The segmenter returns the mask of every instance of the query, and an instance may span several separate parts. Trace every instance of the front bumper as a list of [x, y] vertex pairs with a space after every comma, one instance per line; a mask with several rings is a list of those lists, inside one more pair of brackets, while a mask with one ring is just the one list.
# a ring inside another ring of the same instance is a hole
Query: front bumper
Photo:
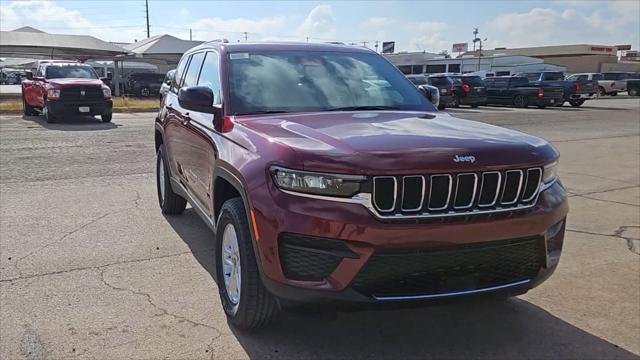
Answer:
[[[112, 113], [112, 100], [108, 99], [108, 100], [77, 101], [53, 100], [48, 101], [49, 112], [54, 116], [71, 115], [107, 115]], [[89, 107], [89, 112], [80, 112], [80, 107]]]
[[[545, 234], [557, 224], [563, 224], [568, 211], [565, 189], [558, 183], [540, 194], [537, 204], [529, 209], [496, 214], [482, 214], [457, 218], [418, 220], [378, 220], [362, 205], [306, 198], [284, 193], [270, 186], [270, 192], [262, 191], [251, 194], [256, 224], [259, 231], [259, 239], [256, 243], [264, 282], [268, 290], [280, 298], [296, 301], [318, 303], [329, 302], [383, 303], [446, 298], [470, 295], [502, 293], [518, 294], [536, 286], [552, 274], [557, 264], [564, 234], [564, 226], [555, 241], [561, 244], [552, 251], [547, 248], [548, 242]], [[449, 287], [450, 291], [410, 294], [405, 291], [401, 296], [377, 296], [358, 287], [356, 280], [367, 263], [375, 256], [390, 251], [407, 251], [428, 252], [432, 249], [452, 249], [536, 237], [540, 266], [531, 276], [490, 286]], [[287, 276], [282, 264], [283, 256], [280, 239], [283, 233], [299, 234], [330, 239], [340, 239], [355, 256], [345, 256], [329, 274], [321, 279], [293, 279]]]

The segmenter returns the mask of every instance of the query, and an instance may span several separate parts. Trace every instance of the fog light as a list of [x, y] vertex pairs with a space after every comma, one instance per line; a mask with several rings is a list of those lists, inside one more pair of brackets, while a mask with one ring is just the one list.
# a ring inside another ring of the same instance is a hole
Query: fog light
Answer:
[[565, 218], [559, 222], [548, 228], [545, 232], [545, 240], [547, 260], [547, 268], [552, 266], [558, 263], [560, 256], [563, 244], [565, 229]]

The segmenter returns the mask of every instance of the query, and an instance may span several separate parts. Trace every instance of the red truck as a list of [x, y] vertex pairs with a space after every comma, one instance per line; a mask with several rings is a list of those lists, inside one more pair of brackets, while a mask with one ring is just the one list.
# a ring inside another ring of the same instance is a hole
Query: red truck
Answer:
[[556, 175], [559, 151], [542, 139], [515, 131], [440, 113], [401, 72], [380, 55], [364, 48], [323, 44], [251, 43], [233, 44], [209, 42], [184, 53], [156, 119], [155, 134], [158, 201], [163, 214], [182, 214], [188, 202], [214, 232], [216, 273], [221, 302], [231, 324], [244, 330], [266, 325], [280, 308], [319, 303], [358, 305], [409, 303], [484, 294], [503, 297], [521, 294], [545, 281], [557, 267], [561, 252], [568, 206], [566, 191]]
[[31, 71], [27, 71], [27, 79], [22, 82], [22, 95], [24, 115], [30, 116], [42, 114], [48, 123], [53, 123], [60, 117], [64, 115], [78, 114], [95, 116], [100, 115], [103, 122], [110, 122], [112, 118], [112, 106], [111, 91], [103, 82], [91, 66], [79, 63], [71, 62], [48, 61], [38, 63], [35, 76]]

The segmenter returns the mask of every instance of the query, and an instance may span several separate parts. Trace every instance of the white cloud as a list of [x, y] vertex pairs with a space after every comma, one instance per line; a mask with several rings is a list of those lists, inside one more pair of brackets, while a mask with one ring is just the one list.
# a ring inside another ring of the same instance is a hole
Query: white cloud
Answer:
[[[625, 21], [640, 23], [640, 1], [634, 0], [624, 1], [611, 1], [607, 3], [613, 11], [618, 15]], [[636, 26], [636, 30], [639, 28]]]
[[258, 19], [237, 18], [231, 19], [226, 19], [217, 17], [211, 18], [203, 18], [184, 26], [188, 28], [192, 28], [194, 32], [199, 40], [210, 40], [218, 38], [244, 38], [244, 32], [247, 32], [250, 40], [261, 40], [282, 29], [285, 24], [285, 17], [278, 16]]
[[322, 37], [329, 38], [335, 36], [336, 32], [335, 23], [336, 21], [332, 9], [330, 5], [318, 5], [310, 11], [302, 24], [298, 27], [296, 32], [301, 36], [318, 37]]
[[191, 13], [188, 9], [183, 7], [179, 9], [178, 14], [183, 17], [186, 17], [190, 15]]
[[447, 28], [447, 24], [443, 22], [421, 21], [423, 22], [412, 22], [405, 25], [405, 28], [410, 31], [417, 32], [427, 32], [425, 33], [441, 32]]
[[446, 39], [441, 33], [431, 33], [409, 39], [410, 50], [417, 51], [424, 51], [437, 53], [443, 50], [451, 51], [449, 49], [451, 46], [451, 42]]
[[377, 29], [396, 24], [396, 19], [387, 17], [373, 17], [366, 19], [361, 25], [364, 27]]
[[533, 8], [529, 12], [519, 13], [510, 13], [499, 15], [490, 21], [485, 26], [489, 34], [497, 34], [491, 41], [496, 46], [519, 47], [569, 44], [574, 43], [597, 43], [614, 45], [621, 42], [625, 43], [629, 41], [629, 35], [620, 30], [629, 22], [619, 18], [613, 18], [606, 13], [602, 13], [603, 9], [596, 9], [587, 15], [574, 9], [568, 9], [561, 11], [548, 8]]

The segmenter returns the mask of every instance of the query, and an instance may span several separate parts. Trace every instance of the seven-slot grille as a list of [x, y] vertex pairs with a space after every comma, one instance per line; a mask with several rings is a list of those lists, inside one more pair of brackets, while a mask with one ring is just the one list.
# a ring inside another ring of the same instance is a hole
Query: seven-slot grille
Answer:
[[542, 173], [542, 168], [530, 168], [528, 169], [514, 169], [498, 171], [456, 173], [446, 174], [419, 175], [399, 176], [377, 176], [373, 178], [373, 205], [380, 216], [409, 216], [454, 215], [494, 211], [498, 209], [515, 209], [533, 205], [538, 194]]
[[86, 100], [100, 100], [104, 97], [101, 86], [74, 86], [72, 87], [66, 87], [62, 88], [61, 93], [61, 98], [65, 100], [75, 100], [79, 101]]

